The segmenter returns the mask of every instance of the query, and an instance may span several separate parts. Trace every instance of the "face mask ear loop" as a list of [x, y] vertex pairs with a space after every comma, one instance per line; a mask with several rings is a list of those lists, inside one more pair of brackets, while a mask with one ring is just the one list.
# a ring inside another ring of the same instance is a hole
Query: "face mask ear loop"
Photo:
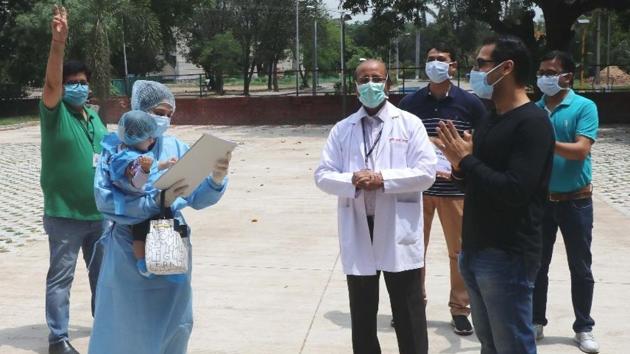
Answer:
[[490, 73], [492, 72], [503, 65], [506, 61], [502, 61], [499, 65], [496, 66], [486, 73], [485, 81], [487, 85], [494, 87], [497, 84], [507, 75], [504, 75], [492, 84], [490, 85], [487, 80]]
[[570, 82], [568, 87], [564, 87], [560, 86], [560, 82], [559, 81], [560, 77], [566, 76], [567, 75], [571, 73], [563, 73], [558, 75], [558, 85], [563, 91], [567, 91], [571, 89], [571, 85]]

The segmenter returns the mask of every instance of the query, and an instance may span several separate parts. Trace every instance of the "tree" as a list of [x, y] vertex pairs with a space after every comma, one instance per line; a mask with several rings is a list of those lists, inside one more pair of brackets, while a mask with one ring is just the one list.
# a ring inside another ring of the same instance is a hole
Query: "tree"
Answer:
[[546, 25], [545, 45], [546, 49], [555, 49], [568, 50], [575, 33], [572, 28], [578, 17], [598, 8], [616, 10], [630, 9], [630, 1], [606, 0], [569, 0], [565, 1], [553, 0], [402, 0], [344, 0], [343, 7], [357, 12], [361, 11], [366, 12], [371, 3], [374, 7], [374, 16], [380, 16], [389, 11], [394, 11], [402, 18], [407, 21], [418, 22], [420, 19], [419, 10], [431, 4], [436, 5], [445, 5], [454, 9], [460, 14], [465, 13], [490, 25], [491, 29], [497, 33], [510, 34], [520, 37], [533, 50], [538, 51], [539, 44], [534, 33], [534, 15], [533, 6], [536, 5], [542, 9]]
[[286, 11], [294, 4], [293, 0], [268, 0], [258, 6], [262, 7], [259, 13], [261, 17], [259, 33], [259, 40], [254, 49], [257, 62], [262, 65], [266, 72], [268, 77], [268, 89], [278, 91], [278, 75], [277, 68], [279, 61], [286, 57], [286, 50], [290, 43], [290, 39], [294, 33], [295, 23], [292, 11]]
[[238, 62], [240, 59], [241, 51], [239, 45], [233, 36], [231, 32], [215, 34], [210, 40], [199, 43], [195, 46], [200, 50], [199, 55], [195, 57], [193, 62], [201, 66], [208, 75], [210, 77], [214, 78], [215, 82], [214, 89], [220, 95], [224, 94], [224, 74], [230, 74], [237, 73], [239, 67]]
[[237, 73], [240, 67], [241, 55], [240, 46], [229, 29], [234, 21], [233, 14], [229, 8], [228, 1], [220, 0], [202, 0], [194, 5], [190, 20], [181, 22], [178, 34], [189, 49], [183, 54], [193, 63], [202, 67], [209, 78], [214, 78], [215, 82], [214, 89], [217, 94], [224, 95], [224, 75]]

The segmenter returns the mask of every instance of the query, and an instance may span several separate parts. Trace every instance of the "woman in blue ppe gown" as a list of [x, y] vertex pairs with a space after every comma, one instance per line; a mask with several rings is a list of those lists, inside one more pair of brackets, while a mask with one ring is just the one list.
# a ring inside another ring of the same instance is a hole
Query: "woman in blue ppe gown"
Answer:
[[[96, 295], [96, 305], [93, 329], [89, 346], [89, 354], [182, 354], [186, 352], [193, 322], [191, 280], [191, 267], [192, 252], [189, 252], [189, 272], [175, 282], [167, 276], [158, 276], [148, 279], [139, 274], [132, 247], [133, 240], [130, 225], [138, 223], [160, 213], [159, 205], [156, 201], [160, 191], [151, 186], [160, 174], [152, 174], [147, 184], [147, 192], [143, 195], [125, 195], [121, 198], [110, 178], [108, 160], [120, 142], [114, 133], [103, 140], [103, 151], [95, 173], [95, 192], [97, 207], [111, 223], [101, 240], [104, 253]], [[175, 103], [173, 96], [165, 86], [155, 82], [142, 81], [136, 83], [132, 92], [132, 109], [139, 109], [154, 114], [169, 116], [174, 111]], [[221, 183], [216, 182], [217, 174], [206, 178], [190, 196], [176, 198], [171, 206], [174, 216], [182, 223], [186, 223], [180, 210], [186, 207], [202, 209], [217, 203], [227, 188], [227, 177], [223, 177]], [[156, 137], [156, 141], [150, 152], [157, 161], [174, 157], [181, 158], [190, 147], [173, 136], [162, 135]], [[186, 240], [190, 250], [190, 236]]]

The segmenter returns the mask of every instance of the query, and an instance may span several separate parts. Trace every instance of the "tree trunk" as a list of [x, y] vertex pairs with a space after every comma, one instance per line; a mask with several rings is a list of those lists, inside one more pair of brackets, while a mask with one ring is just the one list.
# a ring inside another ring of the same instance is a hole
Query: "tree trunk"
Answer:
[[546, 32], [545, 37], [547, 50], [556, 50], [569, 51], [575, 33], [571, 28], [579, 16], [577, 12], [565, 5], [560, 5], [547, 2], [549, 3], [542, 5], [545, 22]]
[[276, 58], [274, 58], [272, 66], [273, 66], [273, 89], [275, 92], [279, 92], [278, 77], [278, 69], [277, 71], [278, 61], [279, 60], [276, 56]]
[[309, 88], [308, 82], [304, 71], [302, 71], [301, 66], [298, 69], [298, 71], [302, 81], [301, 88]]
[[244, 77], [244, 95], [249, 97], [250, 93], [250, 85], [254, 70], [256, 66], [256, 62], [254, 58], [249, 68], [245, 68]]
[[215, 73], [215, 92], [219, 95], [223, 95], [225, 94], [224, 87], [224, 82], [223, 73], [219, 71]]
[[104, 100], [109, 96], [111, 83], [110, 64], [110, 48], [105, 26], [103, 20], [103, 16], [99, 15], [97, 18], [96, 24], [93, 30], [93, 39], [91, 52], [94, 54], [89, 63], [93, 71], [92, 82], [95, 96], [100, 100]]
[[267, 88], [270, 92], [273, 88], [273, 74], [274, 74], [273, 70], [273, 66], [274, 62], [273, 57], [269, 62], [269, 67], [267, 71], [268, 77], [267, 84]]
[[248, 78], [249, 74], [250, 58], [250, 53], [249, 44], [247, 44], [247, 45], [243, 47], [243, 61], [242, 66], [243, 88], [243, 95], [245, 96], [249, 96], [249, 82]]

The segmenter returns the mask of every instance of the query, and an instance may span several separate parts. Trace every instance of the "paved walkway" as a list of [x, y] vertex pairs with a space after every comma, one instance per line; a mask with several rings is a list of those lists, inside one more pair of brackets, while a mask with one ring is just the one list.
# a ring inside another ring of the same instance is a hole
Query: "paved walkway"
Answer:
[[[194, 296], [195, 326], [190, 344], [190, 353], [318, 353], [351, 353], [350, 324], [345, 278], [340, 269], [336, 231], [336, 200], [314, 187], [312, 173], [317, 163], [329, 126], [290, 127], [264, 126], [260, 127], [211, 127], [213, 133], [242, 143], [234, 154], [229, 191], [218, 206], [202, 211], [187, 211], [186, 215], [193, 229], [194, 255]], [[48, 259], [48, 247], [41, 229], [41, 195], [38, 184], [39, 156], [39, 128], [35, 126], [0, 133], [0, 252], [0, 329], [0, 354], [46, 353], [47, 330], [43, 314], [45, 281]], [[595, 333], [602, 346], [602, 353], [624, 354], [630, 346], [628, 314], [625, 295], [630, 292], [630, 264], [623, 262], [630, 249], [630, 193], [630, 167], [627, 156], [630, 139], [630, 127], [605, 127], [595, 148], [596, 222], [593, 248], [596, 289], [593, 315], [597, 322]], [[449, 325], [447, 255], [441, 229], [436, 221], [428, 255], [428, 308], [430, 353], [478, 353], [480, 345], [474, 336], [460, 337], [453, 334]], [[579, 353], [572, 341], [569, 276], [562, 244], [559, 240], [550, 276], [550, 323], [538, 351], [543, 354]], [[71, 303], [71, 336], [78, 349], [85, 354], [90, 332], [89, 289], [84, 265], [80, 263], [76, 274]], [[379, 335], [384, 353], [397, 353], [394, 331], [388, 326], [391, 315], [387, 293], [383, 283], [379, 321]], [[187, 141], [193, 141], [208, 127], [174, 127], [171, 132]]]

